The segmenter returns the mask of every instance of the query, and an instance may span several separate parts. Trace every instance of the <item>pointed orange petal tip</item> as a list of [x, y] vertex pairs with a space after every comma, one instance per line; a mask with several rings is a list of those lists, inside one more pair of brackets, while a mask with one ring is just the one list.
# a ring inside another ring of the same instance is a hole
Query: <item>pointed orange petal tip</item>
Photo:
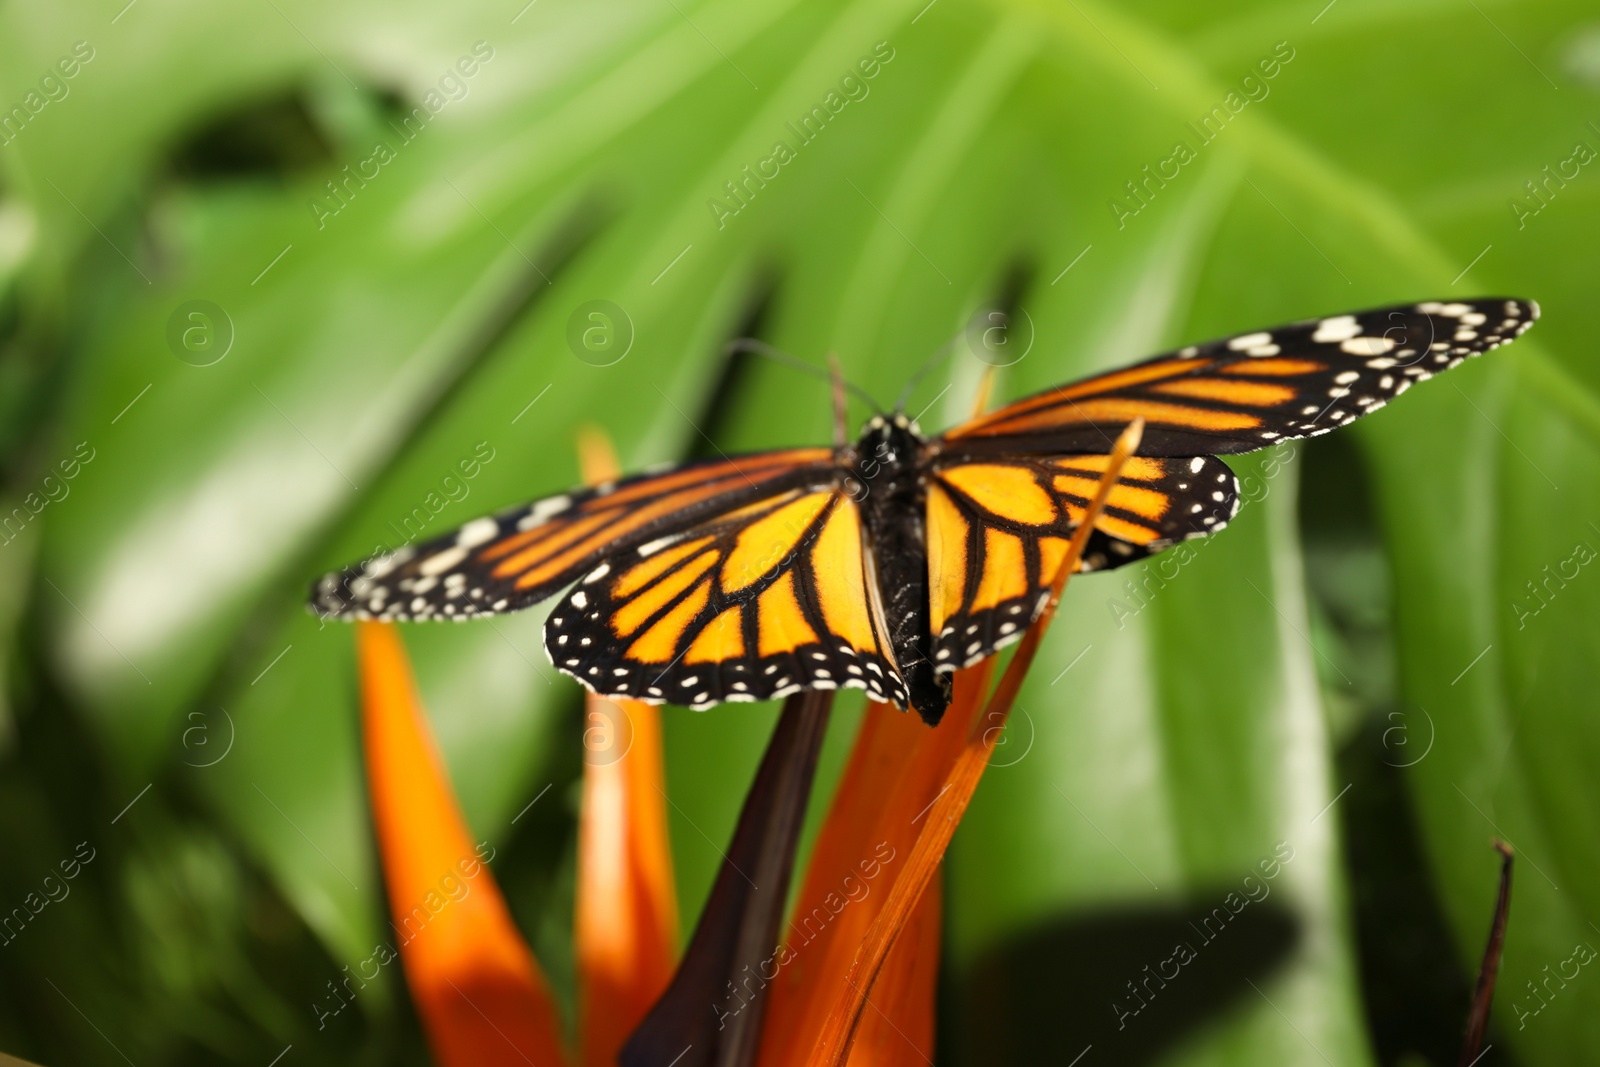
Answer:
[[620, 468], [614, 446], [608, 434], [598, 426], [584, 425], [577, 431], [577, 445], [580, 473], [584, 481], [591, 485], [615, 479], [620, 476]]
[[529, 1062], [556, 1067], [565, 1063], [557, 1013], [542, 973], [514, 923], [489, 866], [495, 854], [491, 843], [475, 841], [464, 821], [420, 703], [406, 652], [393, 625], [366, 621], [357, 630], [363, 733], [372, 811], [394, 932], [356, 971], [369, 980], [398, 954], [436, 1063], [449, 1067], [521, 1067]]

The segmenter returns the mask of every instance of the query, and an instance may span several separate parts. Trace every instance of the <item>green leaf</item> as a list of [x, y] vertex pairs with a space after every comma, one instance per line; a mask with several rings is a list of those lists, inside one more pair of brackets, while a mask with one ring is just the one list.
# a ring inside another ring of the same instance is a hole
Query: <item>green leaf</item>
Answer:
[[[1546, 317], [1531, 337], [1420, 390], [1350, 433], [1362, 447], [1392, 586], [1396, 698], [1428, 712], [1433, 747], [1403, 774], [1463, 974], [1477, 964], [1493, 895], [1492, 833], [1512, 839], [1520, 858], [1495, 1037], [1529, 1062], [1579, 1061], [1599, 1045], [1593, 992], [1579, 979], [1519, 1028], [1533, 981], [1597, 937], [1593, 719], [1595, 583], [1577, 548], [1600, 549], [1600, 396], [1588, 345], [1600, 322], [1586, 290], [1600, 238], [1594, 163], [1529, 193], [1583, 143], [1600, 147], [1591, 15], [1576, 4], [1255, 4], [1220, 16], [1189, 5], [900, 0], [821, 7], [711, 3], [341, 10], [284, 2], [249, 11], [8, 9], [0, 103], [9, 107], [79, 38], [97, 55], [1, 154], [0, 290], [19, 310], [3, 344], [31, 359], [0, 382], [28, 425], [9, 495], [84, 441], [95, 455], [43, 522], [21, 658], [60, 685], [60, 709], [87, 720], [122, 786], [155, 780], [188, 798], [272, 881], [341, 967], [382, 937], [384, 907], [365, 806], [350, 637], [301, 610], [306, 584], [325, 569], [576, 482], [573, 436], [587, 422], [610, 432], [626, 465], [830, 439], [827, 385], [722, 347], [748, 331], [815, 363], [836, 352], [850, 377], [886, 403], [954, 336], [908, 402], [930, 431], [966, 417], [989, 363], [1007, 397], [1193, 340], [1397, 300], [1500, 290], [1540, 300]], [[1016, 1050], [1051, 1039], [1061, 1018], [1110, 1027], [1096, 1054], [1174, 1063], [1374, 1061], [1361, 992], [1338, 764], [1351, 716], [1377, 722], [1389, 709], [1332, 632], [1307, 594], [1294, 497], [1329, 491], [1301, 473], [1315, 442], [1237, 464], [1261, 489], [1229, 530], [1168, 572], [1155, 563], [1076, 581], [949, 863], [949, 965], [959, 989], [1072, 989], [1083, 1001], [1007, 1023]], [[473, 831], [500, 846], [525, 847], [527, 804], [563, 805], [576, 692], [546, 664], [538, 612], [456, 628], [407, 627], [421, 688]], [[773, 718], [769, 708], [666, 713], [672, 831], [686, 921], [697, 914]], [[1261, 874], [1281, 841], [1294, 853], [1241, 915], [1241, 948], [1202, 951], [1197, 971], [1117, 1029], [1145, 940]], [[191, 169], [230, 128], [272, 162], [239, 176]], [[184, 731], [223, 708], [235, 734], [225, 758], [197, 767]], [[618, 306], [624, 358], [576, 345], [594, 300]], [[1021, 310], [997, 354], [962, 331], [974, 312], [1011, 298]], [[482, 40], [494, 52], [455, 94], [441, 79]], [[1087, 933], [1107, 914], [1126, 924], [1117, 953], [1096, 955]], [[1017, 955], [1032, 943], [1081, 953], [1041, 973]], [[195, 326], [233, 343], [211, 364], [181, 340]], [[835, 768], [855, 715], [839, 715], [826, 764]], [[951, 1033], [999, 1015], [968, 1004]]]

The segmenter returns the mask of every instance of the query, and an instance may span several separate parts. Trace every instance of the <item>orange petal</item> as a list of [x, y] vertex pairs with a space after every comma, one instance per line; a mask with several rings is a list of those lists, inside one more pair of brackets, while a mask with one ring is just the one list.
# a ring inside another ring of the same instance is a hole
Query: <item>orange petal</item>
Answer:
[[774, 983], [758, 1062], [765, 1067], [806, 1063], [813, 1036], [820, 1031], [849, 972], [856, 951], [878, 913], [961, 746], [990, 675], [991, 660], [958, 674], [953, 702], [939, 728], [929, 729], [918, 717], [885, 704], [868, 704], [848, 763], [816, 841], [787, 933], [785, 962]]
[[364, 740], [372, 809], [391, 912], [404, 973], [436, 1062], [446, 1067], [552, 1065], [564, 1064], [557, 1014], [542, 973], [514, 923], [487, 863], [495, 854], [487, 843], [475, 844], [462, 816], [425, 719], [404, 648], [392, 625], [362, 621], [358, 630]]
[[586, 761], [579, 826], [576, 901], [576, 937], [583, 1063], [595, 1067], [614, 1064], [623, 1043], [668, 986], [673, 973], [677, 940], [677, 906], [667, 838], [660, 715], [656, 707], [633, 701], [609, 700], [592, 695], [587, 697], [584, 739]]
[[[575, 938], [578, 969], [582, 1062], [589, 1067], [614, 1064], [623, 1043], [671, 982], [678, 938], [677, 909], [667, 827], [660, 713], [657, 707], [634, 701], [602, 699], [591, 694], [586, 699], [584, 733], [585, 765], [578, 837]], [[584, 427], [578, 438], [579, 465], [585, 482], [593, 484], [617, 478], [619, 466], [609, 439], [599, 428]]]
[[[1024, 634], [981, 719], [974, 720], [964, 733], [952, 767], [923, 817], [916, 837], [875, 919], [860, 944], [822, 1029], [810, 1051], [808, 1062], [816, 1067], [840, 1067], [848, 1060], [875, 985], [885, 972], [886, 963], [938, 871], [944, 855], [982, 775], [1068, 578], [1075, 570], [1088, 537], [1126, 461], [1137, 448], [1144, 422], [1136, 418], [1117, 440], [1094, 495], [1057, 572], [1045, 610]], [[970, 720], [978, 701], [972, 687], [956, 694], [946, 719], [958, 714]]]
[[848, 1058], [848, 1067], [924, 1067], [934, 1061], [935, 1007], [940, 958], [942, 907], [942, 887], [937, 873], [912, 913], [907, 928], [893, 946], [869, 997]]

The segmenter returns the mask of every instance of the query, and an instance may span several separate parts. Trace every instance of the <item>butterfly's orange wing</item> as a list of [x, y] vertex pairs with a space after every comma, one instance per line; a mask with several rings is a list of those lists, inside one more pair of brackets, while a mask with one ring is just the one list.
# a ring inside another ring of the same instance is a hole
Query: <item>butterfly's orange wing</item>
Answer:
[[1152, 457], [1248, 453], [1282, 440], [1322, 434], [1378, 409], [1413, 384], [1518, 337], [1538, 316], [1538, 305], [1522, 300], [1496, 298], [1447, 303], [1434, 301], [1316, 319], [1191, 346], [1128, 367], [1051, 389], [1018, 401], [949, 431], [942, 439], [949, 454], [965, 457], [1027, 453], [1103, 452], [1133, 418], [1143, 416], [1147, 424], [1139, 452]]
[[556, 666], [599, 694], [702, 707], [725, 701], [764, 700], [805, 688], [861, 687], [878, 699], [905, 702], [906, 690], [880, 637], [883, 618], [869, 587], [858, 506], [845, 492], [846, 479], [830, 449], [807, 449], [765, 453], [679, 467], [549, 499], [468, 524], [452, 535], [327, 576], [314, 589], [314, 606], [324, 614], [393, 619], [463, 619], [515, 610], [574, 586], [553, 610], [545, 628], [546, 649]]
[[[930, 478], [926, 514], [929, 581], [929, 622], [935, 670], [943, 672], [972, 664], [1017, 639], [1041, 609], [1072, 534], [1080, 522], [1109, 458], [1103, 454], [1000, 458], [938, 465]], [[1214, 457], [1134, 457], [1128, 461], [1087, 544], [1079, 570], [1103, 569], [1140, 559], [1186, 538], [1204, 536], [1224, 527], [1238, 509], [1237, 481], [1230, 468]]]
[[869, 586], [858, 506], [840, 487], [817, 490], [796, 489], [718, 517], [676, 535], [608, 556], [553, 610], [545, 631], [546, 649], [556, 666], [598, 693], [704, 708], [723, 701], [753, 701], [782, 697], [801, 689], [862, 688], [876, 699], [906, 704], [906, 690], [882, 639], [882, 619]]
[[546, 599], [612, 555], [681, 532], [707, 520], [796, 489], [836, 485], [839, 475], [831, 449], [792, 449], [689, 464], [548, 498], [471, 522], [447, 536], [392, 552], [323, 578], [312, 590], [312, 606], [321, 615], [401, 620], [474, 617], [510, 611]]

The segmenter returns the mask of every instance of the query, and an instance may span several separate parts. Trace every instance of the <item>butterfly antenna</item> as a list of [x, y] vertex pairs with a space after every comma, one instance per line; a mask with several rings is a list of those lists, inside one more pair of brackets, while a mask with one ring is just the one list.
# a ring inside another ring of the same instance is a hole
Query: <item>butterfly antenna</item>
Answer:
[[834, 353], [829, 353], [828, 360], [832, 383], [832, 390], [835, 446], [842, 447], [848, 443], [847, 404], [848, 398], [846, 385], [838, 358]]
[[[754, 338], [739, 338], [726, 345], [724, 354], [752, 353], [831, 382], [835, 378], [830, 372]], [[882, 406], [862, 388], [841, 377], [839, 379], [845, 389], [857, 396], [878, 414], [886, 414]]]
[[955, 343], [964, 335], [966, 328], [964, 327], [938, 348], [908, 381], [896, 401], [894, 412], [903, 412], [915, 388], [937, 364], [942, 359], [951, 351]]

